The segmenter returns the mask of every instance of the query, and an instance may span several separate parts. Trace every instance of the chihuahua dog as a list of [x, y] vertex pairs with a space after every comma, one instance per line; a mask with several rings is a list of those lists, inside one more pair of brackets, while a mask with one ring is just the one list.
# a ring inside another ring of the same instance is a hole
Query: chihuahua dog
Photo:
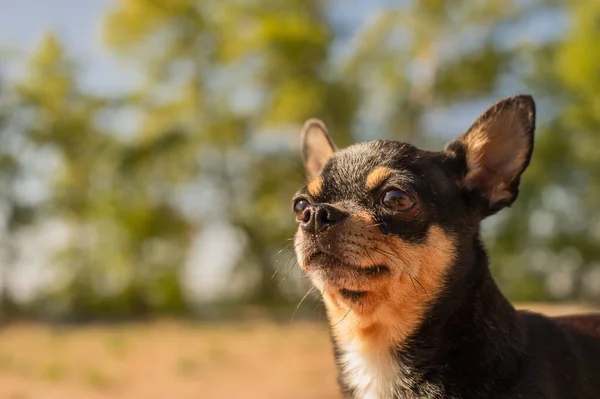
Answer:
[[549, 318], [538, 314], [516, 311], [499, 290], [490, 273], [486, 252], [480, 238], [480, 221], [512, 204], [517, 197], [520, 178], [532, 156], [535, 122], [535, 105], [532, 97], [523, 95], [502, 100], [491, 107], [464, 133], [439, 152], [424, 151], [402, 142], [378, 141], [357, 144], [338, 151], [321, 120], [309, 120], [302, 131], [302, 158], [308, 177], [307, 183], [295, 196], [293, 207], [299, 227], [295, 236], [295, 251], [300, 265], [322, 296], [329, 319], [341, 390], [346, 398], [377, 399], [408, 398], [461, 398], [569, 398], [600, 399], [600, 315]]

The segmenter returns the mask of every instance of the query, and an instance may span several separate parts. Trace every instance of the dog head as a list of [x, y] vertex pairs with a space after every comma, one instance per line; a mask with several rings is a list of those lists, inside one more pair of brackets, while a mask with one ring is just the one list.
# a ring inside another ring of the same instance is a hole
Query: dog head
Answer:
[[455, 259], [462, 248], [469, 248], [477, 237], [480, 220], [513, 203], [517, 196], [520, 177], [528, 164], [532, 153], [535, 122], [535, 106], [531, 96], [518, 96], [500, 101], [483, 113], [467, 132], [448, 144], [439, 152], [423, 151], [409, 144], [392, 141], [376, 141], [356, 144], [338, 151], [322, 121], [309, 120], [302, 131], [302, 156], [308, 177], [307, 184], [294, 196], [293, 209], [299, 226], [294, 241], [299, 264], [322, 294], [330, 317], [342, 316], [348, 312], [360, 318], [363, 326], [386, 322], [401, 310], [404, 319], [393, 323], [405, 323], [407, 331], [417, 323], [427, 304], [441, 292], [448, 277], [457, 265]]

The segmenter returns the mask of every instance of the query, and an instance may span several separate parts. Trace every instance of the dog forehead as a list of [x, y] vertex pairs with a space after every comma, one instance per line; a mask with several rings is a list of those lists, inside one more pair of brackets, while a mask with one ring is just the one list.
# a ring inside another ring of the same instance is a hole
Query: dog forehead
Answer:
[[375, 169], [381, 167], [398, 168], [402, 166], [403, 161], [409, 161], [410, 156], [416, 151], [416, 148], [406, 143], [391, 141], [372, 141], [352, 145], [336, 153], [332, 158], [324, 173], [335, 176], [339, 182], [349, 183], [364, 180], [369, 173]]
[[[369, 181], [375, 184], [383, 179], [388, 175], [377, 173], [380, 171], [402, 169], [403, 165], [407, 165], [417, 149], [408, 144], [391, 141], [372, 141], [353, 145], [335, 153], [325, 166], [320, 177], [316, 180], [318, 184], [309, 185], [309, 190], [319, 201], [330, 202], [352, 199], [361, 199], [369, 190]], [[371, 179], [375, 175], [379, 175], [376, 180]]]

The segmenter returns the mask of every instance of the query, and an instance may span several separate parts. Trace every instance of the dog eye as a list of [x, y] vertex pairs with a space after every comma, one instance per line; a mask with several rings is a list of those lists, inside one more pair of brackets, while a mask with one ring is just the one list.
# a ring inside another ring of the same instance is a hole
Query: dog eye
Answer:
[[415, 201], [406, 193], [402, 191], [397, 189], [387, 191], [382, 198], [382, 204], [386, 207], [392, 210], [397, 211], [407, 211], [413, 208]]
[[296, 214], [296, 215], [300, 215], [306, 208], [309, 204], [308, 201], [307, 201], [303, 199], [299, 199], [294, 202], [293, 209]]

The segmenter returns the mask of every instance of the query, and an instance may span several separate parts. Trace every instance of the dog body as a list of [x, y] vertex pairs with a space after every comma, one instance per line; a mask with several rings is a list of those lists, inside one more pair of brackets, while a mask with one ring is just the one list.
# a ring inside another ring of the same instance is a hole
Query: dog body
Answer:
[[405, 398], [600, 398], [600, 316], [548, 318], [536, 314], [516, 311], [500, 291], [491, 276], [486, 253], [479, 237], [479, 224], [482, 219], [511, 204], [517, 197], [520, 177], [527, 166], [532, 152], [536, 110], [530, 96], [518, 96], [497, 103], [481, 116], [467, 132], [438, 152], [423, 151], [404, 143], [389, 141], [362, 143], [338, 151], [322, 123], [313, 119], [306, 123], [303, 133], [303, 160], [310, 180], [296, 195], [293, 205], [299, 225], [295, 240], [295, 248], [299, 263], [320, 291], [327, 310], [342, 392], [347, 398], [382, 399]]

